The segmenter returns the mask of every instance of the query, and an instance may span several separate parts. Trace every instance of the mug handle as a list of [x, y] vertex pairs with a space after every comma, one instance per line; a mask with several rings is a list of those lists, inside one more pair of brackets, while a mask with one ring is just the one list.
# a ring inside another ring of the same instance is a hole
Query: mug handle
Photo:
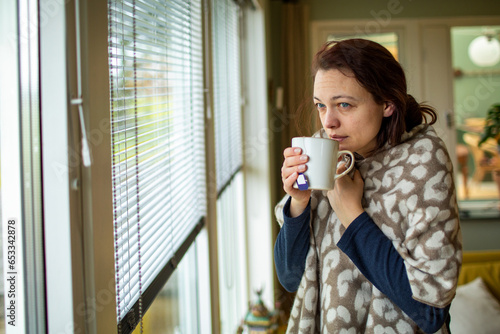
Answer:
[[350, 163], [350, 164], [346, 170], [340, 174], [336, 174], [335, 176], [335, 180], [339, 178], [344, 176], [351, 171], [354, 166], [354, 163], [355, 159], [353, 153], [349, 151], [345, 150], [341, 151], [339, 151], [337, 155], [337, 158], [345, 154], [350, 155], [351, 158]]

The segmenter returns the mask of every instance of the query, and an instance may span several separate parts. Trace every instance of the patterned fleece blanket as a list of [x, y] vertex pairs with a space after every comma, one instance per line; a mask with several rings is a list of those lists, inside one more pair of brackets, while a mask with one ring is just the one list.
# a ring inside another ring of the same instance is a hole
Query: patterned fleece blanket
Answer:
[[[453, 176], [453, 168], [445, 146], [432, 127], [422, 124], [404, 135], [402, 143], [395, 147], [388, 147], [370, 157], [355, 162], [364, 180], [364, 195], [362, 203], [366, 211], [382, 231], [392, 242], [395, 248], [404, 260], [414, 300], [441, 308], [449, 304], [454, 297], [462, 256], [462, 245]], [[306, 260], [306, 268], [295, 298], [287, 331], [289, 333], [422, 333], [415, 323], [390, 300], [366, 279], [347, 256], [336, 246], [345, 230], [333, 211], [326, 196], [326, 192], [313, 190], [311, 196], [310, 247]], [[283, 209], [287, 196], [276, 207], [276, 214], [279, 224], [283, 225]], [[445, 326], [437, 333], [447, 333]], [[314, 136], [325, 136], [321, 131]]]

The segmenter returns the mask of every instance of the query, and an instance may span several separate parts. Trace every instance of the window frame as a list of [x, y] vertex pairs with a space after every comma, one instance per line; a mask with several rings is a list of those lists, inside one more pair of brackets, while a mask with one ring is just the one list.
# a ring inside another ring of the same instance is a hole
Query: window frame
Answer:
[[[63, 33], [64, 43], [59, 41], [60, 48], [53, 50], [59, 61], [58, 75], [68, 78], [67, 94], [60, 94], [57, 102], [62, 113], [68, 117], [53, 125], [60, 125], [55, 134], [65, 133], [67, 140], [67, 153], [61, 166], [68, 169], [62, 186], [69, 197], [69, 203], [64, 204], [67, 216], [61, 223], [69, 234], [66, 244], [71, 252], [71, 268], [64, 279], [72, 282], [67, 288], [71, 293], [63, 297], [66, 311], [57, 318], [57, 309], [49, 305], [49, 319], [58, 320], [49, 325], [50, 332], [84, 331], [90, 333], [116, 332], [116, 301], [114, 279], [114, 237], [112, 223], [113, 212], [112, 199], [110, 126], [104, 115], [109, 116], [109, 80], [103, 80], [103, 73], [108, 73], [107, 25], [107, 3], [95, 0], [77, 1], [65, 4], [61, 15], [55, 22]], [[271, 234], [272, 211], [270, 207], [269, 154], [270, 133], [261, 131], [269, 128], [267, 120], [267, 105], [264, 20], [263, 10], [247, 9], [253, 23], [245, 22], [247, 31], [253, 31], [254, 24], [259, 25], [258, 36], [248, 36], [249, 40], [256, 40], [260, 47], [256, 49], [246, 48], [248, 63], [245, 70], [245, 87], [258, 86], [258, 92], [250, 96], [258, 101], [247, 101], [243, 133], [249, 134], [248, 139], [244, 138], [243, 149], [249, 151], [251, 155], [262, 154], [262, 159], [243, 166], [245, 182], [246, 205], [250, 204], [255, 211], [245, 210], [246, 220], [256, 225], [245, 227], [253, 239], [246, 238], [250, 248], [246, 256], [253, 250], [259, 256], [250, 260], [249, 271], [247, 293], [251, 300], [254, 288], [266, 281], [264, 296], [267, 305], [273, 305], [273, 287], [266, 284], [273, 281], [272, 247], [260, 247], [263, 236], [267, 245], [272, 245]], [[210, 289], [199, 306], [202, 311], [210, 304], [211, 313], [203, 314], [203, 321], [211, 320], [211, 324], [202, 328], [207, 332], [218, 332], [220, 315], [219, 308], [216, 212], [217, 188], [209, 184], [211, 173], [215, 170], [214, 129], [210, 106], [211, 71], [209, 66], [205, 71], [206, 92], [205, 100], [207, 200], [207, 225], [200, 231], [201, 245], [197, 254], [209, 259], [210, 270]], [[82, 96], [85, 128], [88, 138], [93, 163], [88, 167], [81, 165], [81, 148], [80, 144], [82, 127], [77, 110], [71, 103], [71, 99], [78, 97], [77, 80], [78, 65], [75, 58], [79, 51], [81, 55]], [[205, 64], [210, 64], [209, 20], [208, 13], [204, 11], [204, 31]], [[61, 297], [54, 284], [50, 295], [51, 303], [56, 303]], [[72, 26], [80, 26], [80, 48]], [[47, 228], [45, 234], [58, 235], [54, 228]], [[198, 282], [200, 289], [209, 287], [205, 282]], [[49, 0], [42, 0], [45, 6], [49, 6]], [[207, 8], [209, 1], [204, 0], [203, 5]], [[267, 258], [264, 265], [260, 257]]]

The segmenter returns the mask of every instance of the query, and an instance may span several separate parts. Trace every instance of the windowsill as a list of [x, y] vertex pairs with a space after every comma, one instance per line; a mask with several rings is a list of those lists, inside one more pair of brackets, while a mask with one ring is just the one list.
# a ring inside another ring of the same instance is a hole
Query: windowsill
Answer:
[[500, 200], [465, 200], [463, 201], [459, 201], [459, 213], [461, 221], [468, 220], [493, 220], [498, 221], [500, 218]]

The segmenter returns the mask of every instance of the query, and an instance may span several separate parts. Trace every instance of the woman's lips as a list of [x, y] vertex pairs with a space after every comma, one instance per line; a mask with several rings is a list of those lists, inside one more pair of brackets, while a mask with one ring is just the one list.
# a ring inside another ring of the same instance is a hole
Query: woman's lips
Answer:
[[341, 142], [347, 138], [347, 136], [340, 136], [334, 135], [329, 137], [331, 138], [331, 139], [336, 141]]

